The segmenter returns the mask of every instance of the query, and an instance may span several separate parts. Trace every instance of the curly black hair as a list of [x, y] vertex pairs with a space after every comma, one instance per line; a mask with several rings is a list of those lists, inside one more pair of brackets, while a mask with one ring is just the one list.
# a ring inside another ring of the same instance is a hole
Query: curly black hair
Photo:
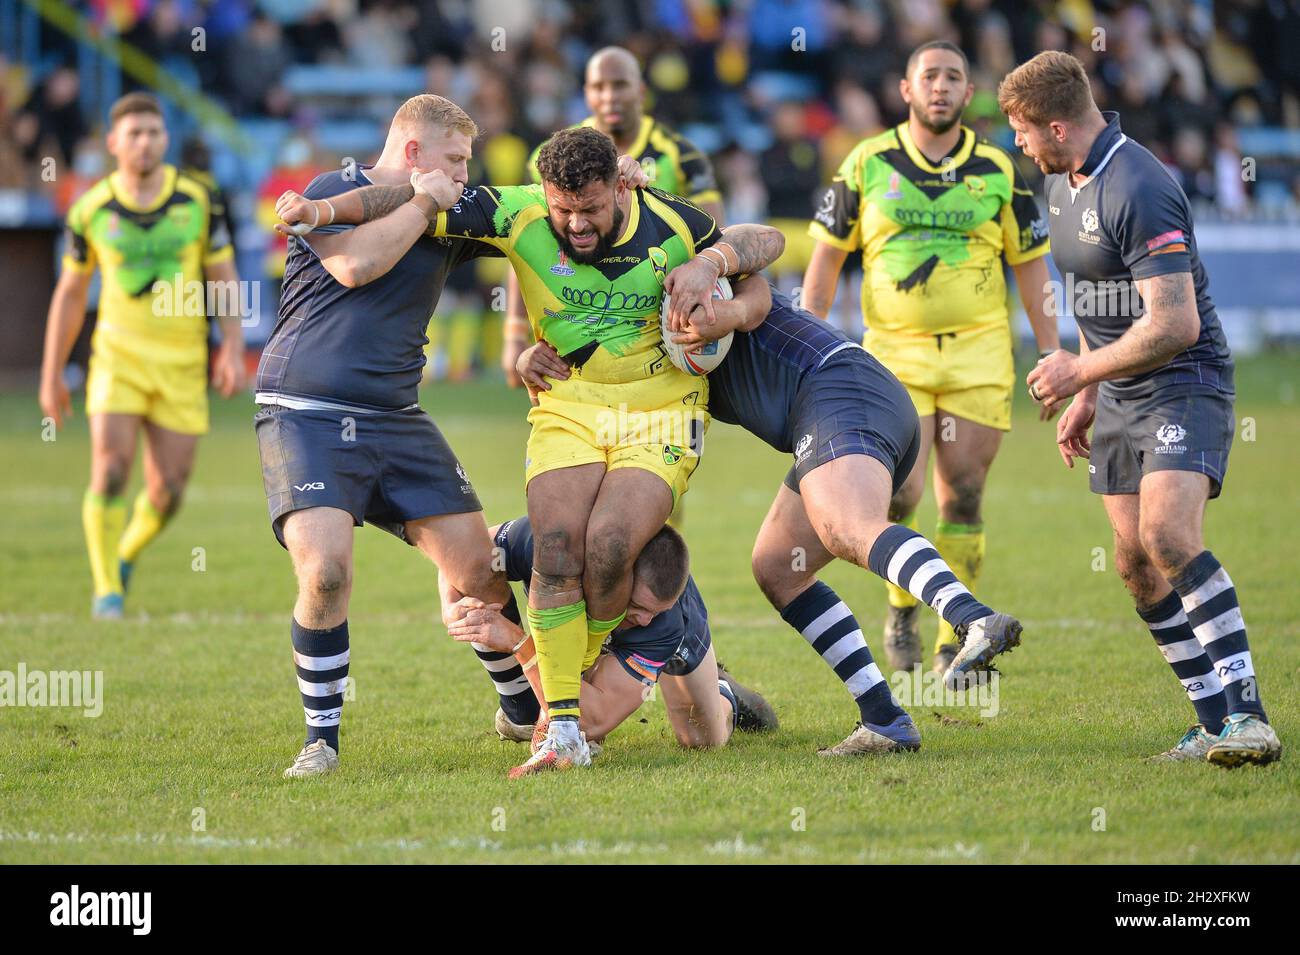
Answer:
[[612, 183], [618, 172], [618, 155], [612, 139], [604, 133], [589, 127], [578, 127], [558, 131], [540, 149], [537, 160], [537, 167], [542, 179], [566, 192], [577, 193], [594, 181]]

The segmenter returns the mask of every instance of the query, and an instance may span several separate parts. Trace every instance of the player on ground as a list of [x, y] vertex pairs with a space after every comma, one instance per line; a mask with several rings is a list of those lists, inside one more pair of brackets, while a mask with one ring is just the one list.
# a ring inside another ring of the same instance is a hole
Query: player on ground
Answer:
[[[605, 649], [583, 675], [581, 729], [593, 747], [637, 710], [653, 686], [661, 687], [668, 718], [678, 742], [687, 747], [714, 747], [726, 744], [734, 729], [754, 730], [776, 729], [776, 716], [762, 696], [738, 683], [717, 664], [703, 599], [690, 573], [686, 543], [676, 531], [666, 525], [646, 544], [634, 563], [632, 592], [626, 617], [611, 635]], [[443, 585], [444, 619], [453, 638], [509, 654], [517, 653], [520, 668], [534, 673], [535, 649], [517, 625], [504, 618], [496, 607], [464, 596]], [[527, 589], [531, 586], [534, 542], [527, 516], [491, 528], [494, 540], [504, 557], [507, 577]], [[522, 724], [509, 719], [501, 708], [497, 710], [496, 727], [501, 737], [518, 741], [540, 740], [545, 735], [546, 716], [536, 707], [530, 720]], [[530, 692], [535, 707], [539, 698]]]
[[[585, 70], [584, 93], [591, 115], [578, 125], [597, 129], [611, 137], [620, 156], [630, 156], [640, 163], [652, 187], [686, 198], [723, 224], [723, 206], [709, 157], [678, 133], [644, 112], [646, 88], [639, 64], [631, 52], [616, 45], [600, 49], [589, 58]], [[504, 327], [502, 365], [508, 386], [516, 388], [521, 384], [515, 367], [519, 356], [529, 345], [530, 326], [517, 276], [511, 271], [507, 278], [507, 312]], [[531, 155], [528, 166], [534, 184], [542, 182], [537, 163], [540, 147]]]
[[[435, 236], [470, 238], [505, 251], [520, 278], [537, 339], [550, 341], [577, 373], [531, 411], [526, 473], [529, 518], [536, 536], [535, 583], [529, 594], [529, 626], [538, 647], [539, 672], [551, 718], [546, 744], [513, 775], [586, 763], [590, 757], [578, 727], [580, 676], [626, 611], [633, 563], [641, 548], [663, 525], [696, 466], [707, 417], [707, 383], [681, 373], [666, 360], [659, 333], [659, 304], [665, 289], [673, 295], [672, 322], [679, 328], [697, 307], [712, 321], [712, 291], [719, 276], [760, 270], [779, 257], [784, 241], [777, 230], [757, 225], [732, 226], [721, 234], [712, 218], [684, 200], [653, 189], [629, 189], [619, 178], [613, 141], [595, 130], [579, 128], [557, 132], [538, 155], [543, 185], [462, 190], [437, 175], [418, 180], [436, 204]], [[371, 190], [337, 205], [338, 222], [361, 221], [366, 212], [380, 216], [411, 199], [411, 187]]]
[[[1043, 290], [1048, 280], [1046, 226], [1010, 155], [960, 123], [974, 90], [965, 55], [950, 43], [935, 40], [912, 52], [899, 89], [910, 110], [907, 122], [862, 143], [845, 159], [808, 229], [817, 243], [804, 280], [804, 306], [824, 319], [833, 304], [840, 272], [849, 254], [861, 250], [863, 262], [862, 311], [867, 330], [862, 344], [905, 384], [921, 418], [921, 446], [914, 469], [892, 500], [890, 518], [914, 529], [932, 447], [935, 453], [934, 488], [939, 514], [934, 546], [969, 588], [976, 589], [986, 548], [981, 503], [988, 472], [1011, 420], [1011, 394], [1014, 383], [1013, 342], [1002, 263], [1011, 266], [1041, 354], [1059, 347], [1056, 323], [1045, 311]], [[895, 669], [910, 669], [922, 662], [917, 600], [891, 584], [884, 640], [887, 657]], [[934, 669], [943, 671], [957, 650], [953, 630], [941, 621], [935, 646]]]
[[1235, 426], [1233, 363], [1209, 294], [1207, 276], [1199, 257], [1187, 197], [1159, 159], [1121, 132], [1118, 113], [1097, 110], [1083, 65], [1068, 53], [1044, 52], [1010, 73], [999, 86], [999, 103], [1016, 133], [1016, 143], [1045, 173], [1053, 255], [1061, 274], [1074, 279], [1075, 301], [1068, 302], [1081, 330], [1080, 355], [1062, 350], [1042, 360], [1028, 376], [1031, 398], [1052, 409], [1074, 396], [1057, 426], [1058, 448], [1067, 466], [1077, 457], [1089, 459], [1090, 489], [1101, 496], [1114, 531], [1116, 569], [1136, 601], [1137, 610], [1188, 693], [1199, 720], [1175, 747], [1158, 757], [1168, 760], [1204, 759], [1222, 766], [1272, 762], [1282, 748], [1262, 706], [1243, 619], [1233, 582], [1202, 540], [1202, 522], [1207, 500], [1220, 494]]
[[[94, 587], [93, 616], [103, 619], [121, 618], [129, 575], [141, 552], [176, 514], [194, 462], [198, 439], [208, 428], [208, 317], [210, 304], [220, 320], [222, 343], [212, 371], [213, 384], [225, 398], [244, 387], [244, 348], [239, 309], [239, 284], [228, 232], [205, 186], [163, 161], [169, 142], [160, 104], [148, 94], [131, 93], [117, 101], [110, 111], [107, 147], [118, 168], [86, 192], [68, 211], [63, 269], [49, 308], [39, 400], [43, 413], [59, 425], [72, 410], [63, 370], [83, 324], [91, 281], [98, 267], [102, 282], [87, 385], [86, 408], [92, 438], [91, 483], [83, 499], [82, 516]], [[136, 496], [129, 524], [124, 496], [141, 430], [145, 434], [144, 489]]]
[[352, 577], [353, 527], [368, 522], [419, 548], [459, 590], [502, 605], [507, 616], [520, 619], [508, 586], [490, 567], [491, 540], [478, 499], [459, 462], [434, 422], [417, 404], [427, 324], [451, 268], [492, 250], [480, 243], [422, 237], [430, 225], [425, 213], [413, 207], [357, 228], [331, 223], [330, 203], [372, 184], [405, 183], [414, 171], [432, 171], [463, 186], [476, 125], [457, 105], [435, 94], [412, 97], [395, 114], [378, 163], [321, 174], [306, 188], [307, 203], [293, 193], [281, 197], [279, 208], [310, 207], [316, 231], [291, 238], [279, 318], [258, 370], [255, 399], [262, 407], [255, 420], [271, 522], [277, 538], [290, 554], [299, 583], [291, 630], [295, 664], [307, 725], [307, 740], [285, 777], [327, 774], [338, 766], [339, 726], [350, 659], [348, 609]]
[[[701, 333], [696, 324], [676, 339], [686, 345], [736, 332], [726, 359], [710, 375], [710, 413], [722, 422], [738, 424], [779, 451], [796, 456], [758, 535], [751, 559], [756, 581], [786, 622], [801, 634], [843, 681], [860, 709], [860, 724], [842, 743], [819, 752], [831, 756], [919, 749], [920, 739], [915, 723], [892, 696], [848, 606], [815, 574], [836, 556], [870, 570], [922, 600], [953, 626], [961, 645], [944, 678], [950, 687], [966, 686], [968, 673], [987, 668], [994, 655], [1018, 645], [1022, 627], [1014, 618], [993, 611], [974, 598], [928, 541], [915, 531], [887, 520], [889, 500], [911, 469], [920, 446], [917, 414], [903, 386], [875, 359], [828, 324], [794, 308], [788, 299], [756, 276], [737, 283], [734, 300], [715, 304], [716, 322]], [[530, 389], [547, 390], [549, 378], [563, 380], [568, 371], [543, 342], [521, 358], [521, 373]]]

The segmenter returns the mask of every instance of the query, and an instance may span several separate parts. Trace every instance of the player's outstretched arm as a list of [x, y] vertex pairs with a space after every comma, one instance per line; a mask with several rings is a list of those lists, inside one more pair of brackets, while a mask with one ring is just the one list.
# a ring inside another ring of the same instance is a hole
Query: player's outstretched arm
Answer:
[[41, 374], [39, 401], [43, 415], [52, 419], [57, 429], [72, 412], [71, 399], [63, 375], [69, 355], [84, 323], [87, 302], [93, 271], [82, 272], [65, 267], [57, 283], [51, 302], [48, 315]]
[[784, 251], [785, 240], [783, 234], [773, 227], [754, 224], [741, 224], [728, 227], [722, 231], [722, 239], [703, 249], [693, 258], [670, 272], [663, 286], [672, 297], [669, 313], [669, 327], [674, 332], [685, 331], [693, 311], [703, 308], [709, 325], [716, 321], [712, 291], [718, 277], [758, 272], [775, 262]]
[[796, 304], [823, 320], [827, 318], [833, 305], [841, 272], [849, 252], [819, 240], [815, 245], [803, 281], [802, 294]]

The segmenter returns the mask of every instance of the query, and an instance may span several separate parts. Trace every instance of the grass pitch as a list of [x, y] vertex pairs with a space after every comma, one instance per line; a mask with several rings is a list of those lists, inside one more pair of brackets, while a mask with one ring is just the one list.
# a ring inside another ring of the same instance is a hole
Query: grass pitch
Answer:
[[[738, 737], [722, 752], [685, 752], [674, 744], [660, 703], [652, 701], [613, 735], [593, 769], [512, 783], [504, 775], [525, 753], [490, 731], [496, 699], [478, 662], [437, 625], [434, 572], [419, 554], [372, 528], [358, 530], [351, 622], [355, 697], [344, 706], [341, 772], [324, 779], [286, 782], [279, 775], [302, 744], [302, 715], [288, 645], [294, 578], [267, 522], [249, 400], [214, 402], [213, 433], [204, 440], [188, 500], [180, 516], [138, 563], [125, 623], [93, 623], [79, 509], [89, 461], [86, 422], [80, 413], [54, 442], [43, 442], [34, 394], [0, 397], [0, 670], [102, 670], [103, 714], [93, 719], [71, 708], [0, 707], [0, 862], [647, 862], [1300, 862], [1300, 759], [1293, 751], [1272, 767], [1227, 772], [1207, 765], [1150, 765], [1142, 759], [1177, 741], [1193, 714], [1112, 570], [1109, 527], [1081, 467], [1069, 473], [1058, 460], [1051, 435], [1022, 400], [991, 479], [984, 508], [989, 544], [981, 596], [1025, 622], [1025, 644], [1005, 661], [996, 717], [968, 708], [910, 705], [925, 738], [920, 753], [833, 762], [814, 753], [851, 729], [857, 712], [837, 679], [765, 603], [748, 573], [748, 549], [789, 461], [738, 429], [714, 424], [686, 504], [694, 572], [709, 606], [716, 645], [735, 676], [767, 693], [782, 719], [779, 733]], [[1238, 584], [1267, 709], [1288, 748], [1300, 741], [1300, 602], [1294, 553], [1300, 433], [1294, 358], [1274, 356], [1240, 366], [1237, 434], [1224, 498], [1209, 507], [1207, 541]], [[423, 398], [463, 460], [494, 522], [521, 514], [526, 398], [495, 384], [432, 387]], [[835, 564], [824, 576], [854, 608], [879, 658], [884, 586], [862, 570]], [[933, 505], [927, 498], [921, 528], [933, 528]]]

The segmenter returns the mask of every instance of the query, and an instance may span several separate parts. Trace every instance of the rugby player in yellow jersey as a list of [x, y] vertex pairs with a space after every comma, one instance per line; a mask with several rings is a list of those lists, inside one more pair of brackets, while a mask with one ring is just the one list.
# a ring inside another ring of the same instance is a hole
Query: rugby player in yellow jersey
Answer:
[[[194, 461], [198, 437], [208, 429], [208, 305], [216, 304], [223, 342], [215, 362], [212, 381], [224, 398], [232, 395], [245, 384], [238, 286], [229, 233], [220, 215], [214, 215], [208, 188], [163, 161], [169, 141], [160, 105], [148, 94], [131, 93], [112, 106], [106, 145], [118, 168], [86, 192], [68, 211], [63, 269], [49, 308], [39, 400], [43, 413], [59, 425], [71, 412], [71, 399], [62, 373], [83, 324], [92, 276], [98, 267], [102, 283], [87, 386], [86, 410], [90, 423], [92, 454], [90, 485], [83, 500], [83, 521], [94, 586], [94, 617], [121, 618], [125, 591], [133, 562], [176, 512]], [[128, 524], [124, 496], [141, 430], [145, 434], [144, 488], [136, 498]]]
[[[825, 319], [833, 303], [841, 270], [850, 252], [861, 251], [864, 271], [861, 302], [866, 329], [863, 345], [906, 385], [921, 419], [922, 446], [910, 476], [891, 501], [890, 519], [914, 528], [932, 446], [935, 451], [934, 488], [940, 516], [933, 543], [964, 585], [975, 591], [985, 550], [981, 505], [986, 478], [1004, 433], [1010, 429], [1014, 350], [1002, 263], [1011, 267], [1041, 355], [1060, 346], [1055, 320], [1045, 310], [1047, 226], [1009, 154], [959, 123], [974, 91], [965, 54], [952, 44], [935, 40], [912, 52], [899, 89], [909, 108], [909, 120], [856, 146], [823, 196], [808, 231], [817, 242], [803, 283], [804, 307]], [[910, 593], [887, 583], [890, 608], [883, 637], [888, 660], [897, 669], [910, 669], [922, 662], [917, 600]], [[957, 652], [958, 642], [950, 625], [940, 622], [933, 667], [943, 673]]]
[[720, 232], [712, 218], [685, 200], [653, 189], [629, 189], [619, 178], [615, 148], [610, 138], [587, 127], [557, 132], [538, 155], [542, 185], [462, 188], [438, 170], [412, 179], [420, 194], [407, 187], [370, 187], [332, 198], [329, 209], [313, 208], [313, 220], [353, 223], [398, 212], [408, 201], [432, 218], [434, 236], [484, 241], [505, 253], [521, 277], [524, 296], [537, 338], [550, 343], [575, 373], [539, 396], [531, 413], [525, 472], [528, 512], [536, 543], [528, 613], [550, 723], [546, 741], [512, 776], [590, 763], [589, 749], [578, 727], [580, 677], [626, 614], [632, 583], [632, 567], [643, 546], [663, 526], [696, 466], [707, 418], [707, 380], [686, 375], [668, 361], [658, 326], [663, 292], [672, 293], [671, 326], [681, 331], [697, 309], [696, 324], [715, 322], [711, 295], [718, 276], [757, 272], [777, 260], [785, 244], [780, 232], [765, 226], [739, 225]]
[[[710, 160], [701, 150], [674, 130], [644, 112], [646, 86], [637, 58], [625, 48], [610, 45], [595, 52], [585, 65], [584, 94], [590, 114], [579, 126], [595, 128], [611, 137], [620, 156], [629, 156], [639, 161], [653, 188], [686, 198], [723, 225], [723, 205]], [[502, 367], [509, 387], [519, 387], [522, 383], [515, 366], [519, 357], [530, 344], [529, 323], [517, 276], [511, 271], [506, 278], [508, 291], [502, 360]], [[538, 148], [529, 159], [529, 171], [534, 183], [542, 182], [537, 167]]]

